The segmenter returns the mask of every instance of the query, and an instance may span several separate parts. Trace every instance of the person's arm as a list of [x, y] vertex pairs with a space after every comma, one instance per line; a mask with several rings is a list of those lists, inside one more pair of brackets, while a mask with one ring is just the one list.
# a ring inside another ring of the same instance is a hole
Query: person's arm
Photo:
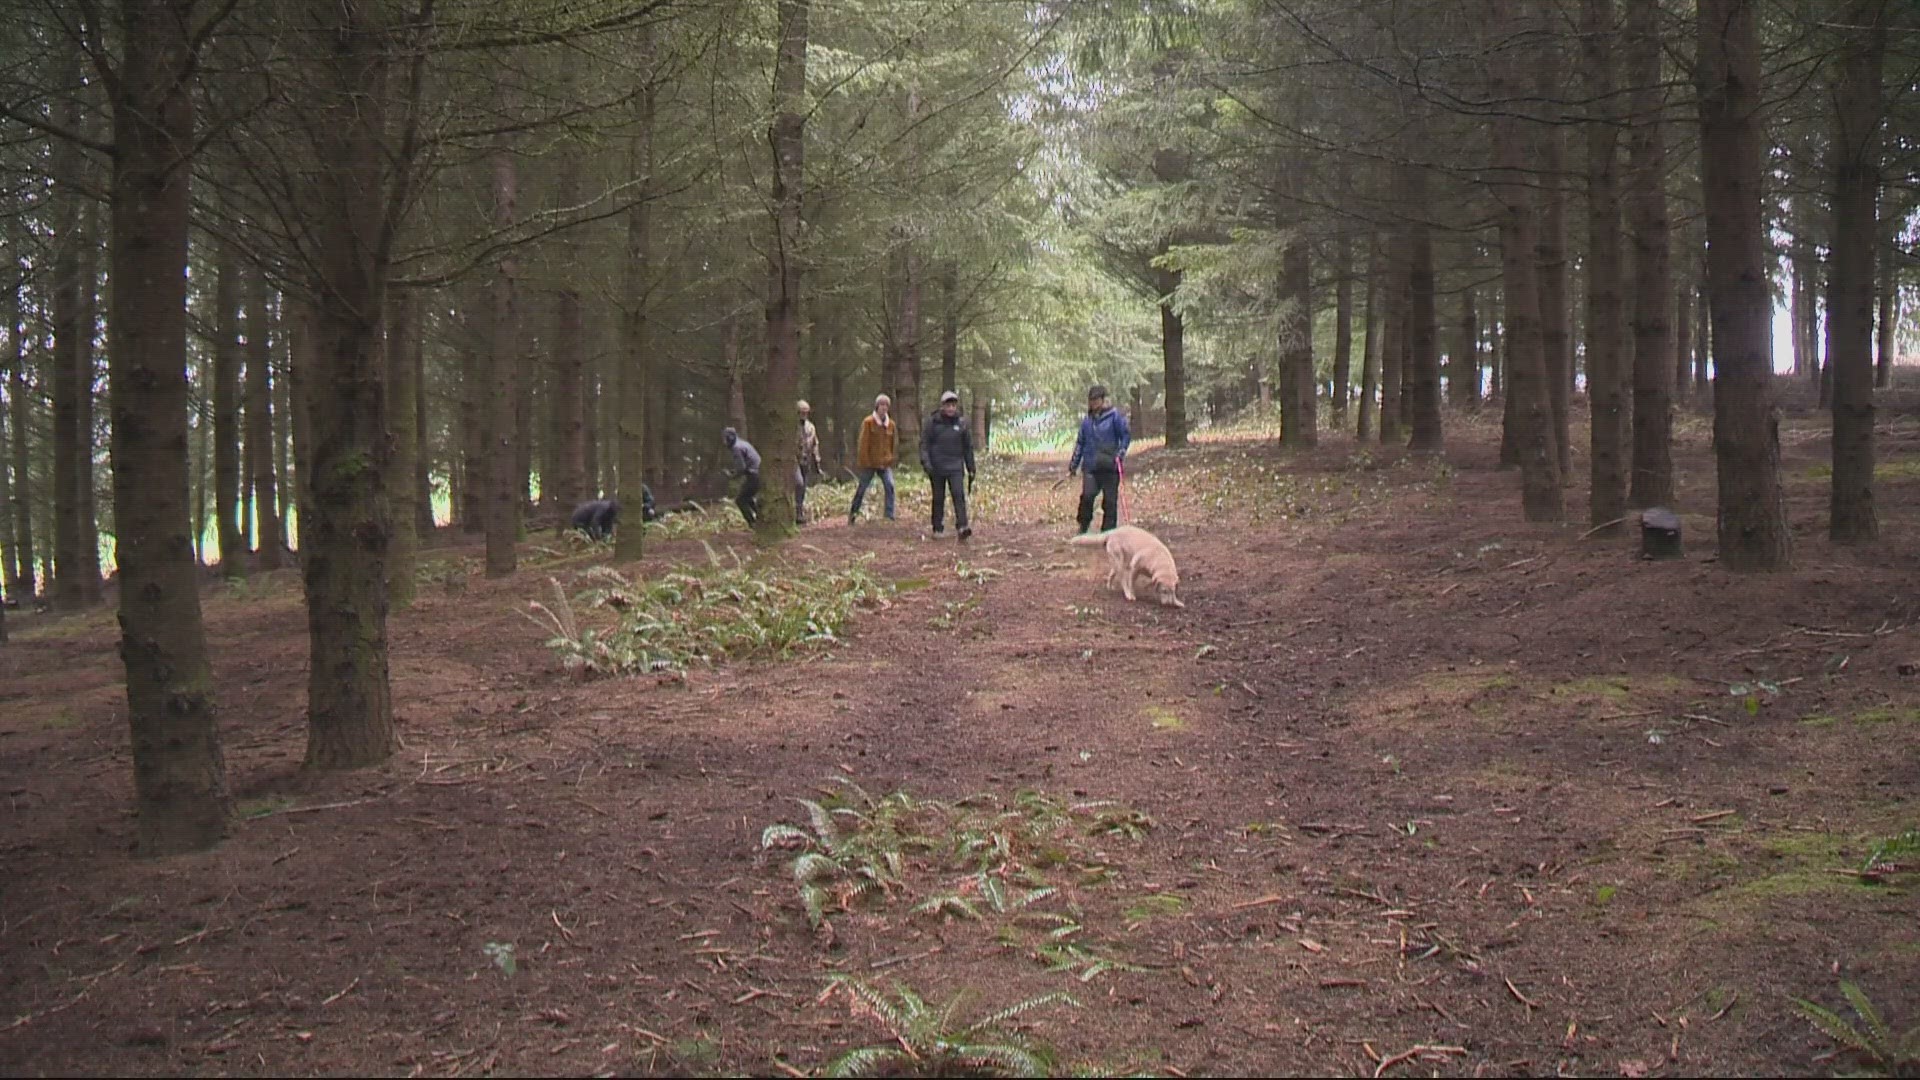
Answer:
[[934, 425], [930, 420], [923, 423], [920, 444], [920, 463], [923, 470], [930, 476], [931, 472], [930, 458], [933, 440]]
[[1069, 466], [1069, 476], [1077, 472], [1085, 456], [1088, 439], [1088, 420], [1082, 418], [1076, 438], [1074, 451]]
[[973, 441], [971, 437], [970, 425], [963, 420], [961, 425], [962, 445], [966, 472], [969, 484], [971, 484], [976, 474], [976, 462]]
[[1124, 459], [1129, 449], [1131, 440], [1130, 425], [1125, 414], [1115, 409], [1118, 445], [1116, 460]]

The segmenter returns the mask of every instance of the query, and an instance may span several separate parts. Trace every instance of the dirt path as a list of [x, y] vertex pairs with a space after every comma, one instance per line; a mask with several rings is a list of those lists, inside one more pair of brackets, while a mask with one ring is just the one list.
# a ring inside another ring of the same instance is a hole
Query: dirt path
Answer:
[[[1838, 1004], [1834, 973], [1862, 984], [1891, 1018], [1920, 1022], [1920, 934], [1910, 872], [1872, 883], [1848, 876], [1878, 839], [1920, 825], [1920, 705], [1914, 693], [1917, 468], [1885, 479], [1886, 542], [1872, 553], [1835, 552], [1805, 533], [1800, 570], [1764, 581], [1727, 576], [1708, 563], [1710, 490], [1687, 488], [1689, 561], [1649, 565], [1570, 530], [1516, 527], [1512, 477], [1486, 469], [1491, 444], [1464, 436], [1449, 468], [1340, 447], [1286, 458], [1252, 442], [1138, 456], [1132, 511], [1180, 556], [1184, 611], [1104, 594], [1091, 556], [1060, 544], [1070, 492], [1049, 490], [1053, 467], [999, 465], [984, 479], [979, 533], [966, 547], [916, 538], [912, 498], [898, 526], [818, 524], [787, 557], [837, 566], [863, 552], [900, 590], [838, 649], [695, 672], [683, 686], [566, 677], [518, 609], [550, 592], [540, 571], [495, 584], [448, 574], [395, 622], [395, 678], [407, 749], [385, 770], [318, 779], [299, 776], [305, 630], [286, 588], [210, 602], [234, 783], [246, 818], [220, 852], [158, 865], [127, 862], [127, 763], [109, 621], [90, 616], [27, 629], [1, 656], [0, 751], [9, 794], [0, 979], [0, 1069], [19, 1073], [693, 1074], [806, 1070], [888, 1033], [822, 989], [835, 973], [908, 985], [937, 1001], [970, 988], [968, 1015], [1067, 990], [1082, 1006], [1035, 1009], [1020, 1021], [1064, 1060], [1195, 1074], [1364, 1073], [1683, 1075], [1823, 1071], [1823, 1043], [1791, 1009], [1792, 995]], [[808, 824], [801, 800], [846, 787], [924, 801], [901, 822], [946, 822], [943, 844], [968, 838], [955, 804], [995, 808], [1014, 853], [991, 877], [1007, 888], [1059, 890], [1002, 913], [946, 853], [906, 847], [901, 885], [810, 928], [784, 851], [761, 850], [769, 824]], [[1813, 443], [1790, 445], [1797, 521], [1818, 513]], [[685, 540], [656, 549], [640, 570], [704, 556]], [[952, 892], [981, 918], [911, 912]], [[1920, 449], [1892, 433], [1890, 462]]]

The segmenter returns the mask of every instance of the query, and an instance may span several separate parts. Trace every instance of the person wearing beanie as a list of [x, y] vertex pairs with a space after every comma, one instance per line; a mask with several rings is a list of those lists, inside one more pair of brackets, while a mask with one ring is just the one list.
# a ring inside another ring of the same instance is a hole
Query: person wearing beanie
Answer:
[[[959, 394], [949, 389], [942, 395], [939, 408], [929, 417], [923, 428], [921, 443], [921, 463], [932, 487], [932, 532], [935, 539], [944, 535], [946, 496], [951, 491], [959, 539], [964, 541], [971, 536], [968, 514], [967, 494], [976, 473], [975, 455], [967, 419], [961, 415]], [[966, 486], [960, 482], [964, 473]]]
[[1084, 466], [1082, 489], [1077, 514], [1078, 532], [1084, 534], [1090, 528], [1096, 496], [1100, 498], [1102, 506], [1102, 532], [1111, 531], [1118, 523], [1118, 498], [1122, 463], [1131, 441], [1130, 430], [1125, 416], [1111, 405], [1105, 386], [1097, 384], [1089, 388], [1086, 414], [1082, 419], [1069, 469], [1069, 476], [1079, 475]]
[[874, 477], [881, 478], [885, 496], [884, 507], [885, 518], [890, 521], [895, 520], [896, 502], [893, 468], [898, 458], [898, 424], [890, 415], [890, 399], [886, 394], [876, 396], [873, 411], [862, 422], [857, 445], [858, 484], [849, 512], [849, 527], [857, 522], [865, 495]]

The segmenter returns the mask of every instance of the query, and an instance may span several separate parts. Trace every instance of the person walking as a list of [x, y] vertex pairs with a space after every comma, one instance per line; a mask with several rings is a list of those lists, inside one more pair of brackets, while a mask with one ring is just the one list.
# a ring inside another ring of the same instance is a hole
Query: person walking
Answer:
[[[960, 399], [956, 391], [948, 390], [942, 394], [939, 408], [925, 422], [921, 442], [921, 462], [932, 488], [932, 533], [935, 538], [943, 537], [947, 494], [951, 491], [959, 539], [964, 541], [971, 536], [968, 514], [967, 493], [977, 472], [973, 444], [967, 419], [960, 414]], [[963, 487], [960, 479], [964, 474], [966, 482]]]
[[1123, 461], [1132, 440], [1126, 416], [1110, 404], [1105, 386], [1096, 384], [1089, 389], [1086, 415], [1082, 419], [1069, 469], [1069, 477], [1085, 469], [1077, 515], [1078, 530], [1082, 535], [1090, 529], [1096, 495], [1102, 503], [1102, 531], [1112, 531], [1118, 523], [1118, 498]]
[[848, 523], [851, 527], [858, 519], [864, 497], [872, 480], [878, 477], [884, 487], [884, 517], [891, 522], [896, 517], [896, 498], [893, 469], [898, 459], [898, 424], [890, 415], [890, 398], [882, 394], [876, 397], [872, 413], [862, 421], [857, 447], [858, 485], [850, 507]]
[[795, 501], [796, 525], [806, 524], [805, 503], [806, 493], [811, 482], [816, 481], [821, 469], [821, 456], [816, 428], [810, 419], [810, 403], [801, 399], [797, 404], [800, 421], [796, 449]]
[[758, 512], [757, 499], [761, 483], [760, 473], [762, 462], [761, 456], [750, 442], [740, 437], [733, 427], [725, 427], [722, 433], [723, 441], [733, 455], [735, 467], [727, 472], [729, 476], [742, 478], [741, 487], [735, 501], [750, 528], [755, 524]]

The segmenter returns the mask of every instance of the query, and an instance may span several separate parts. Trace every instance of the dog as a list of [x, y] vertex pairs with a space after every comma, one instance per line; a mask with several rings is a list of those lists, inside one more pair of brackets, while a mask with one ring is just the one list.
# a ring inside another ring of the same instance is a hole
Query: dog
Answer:
[[618, 504], [614, 499], [590, 501], [579, 505], [572, 513], [570, 519], [571, 527], [582, 531], [592, 540], [599, 541], [611, 536], [617, 526]]
[[1184, 608], [1185, 604], [1177, 596], [1179, 577], [1174, 558], [1165, 544], [1144, 529], [1132, 526], [1121, 526], [1108, 532], [1078, 535], [1069, 540], [1075, 546], [1104, 546], [1111, 567], [1106, 584], [1110, 587], [1118, 580], [1124, 596], [1131, 601], [1136, 599], [1134, 584], [1136, 577], [1144, 575], [1154, 583], [1161, 605]]

